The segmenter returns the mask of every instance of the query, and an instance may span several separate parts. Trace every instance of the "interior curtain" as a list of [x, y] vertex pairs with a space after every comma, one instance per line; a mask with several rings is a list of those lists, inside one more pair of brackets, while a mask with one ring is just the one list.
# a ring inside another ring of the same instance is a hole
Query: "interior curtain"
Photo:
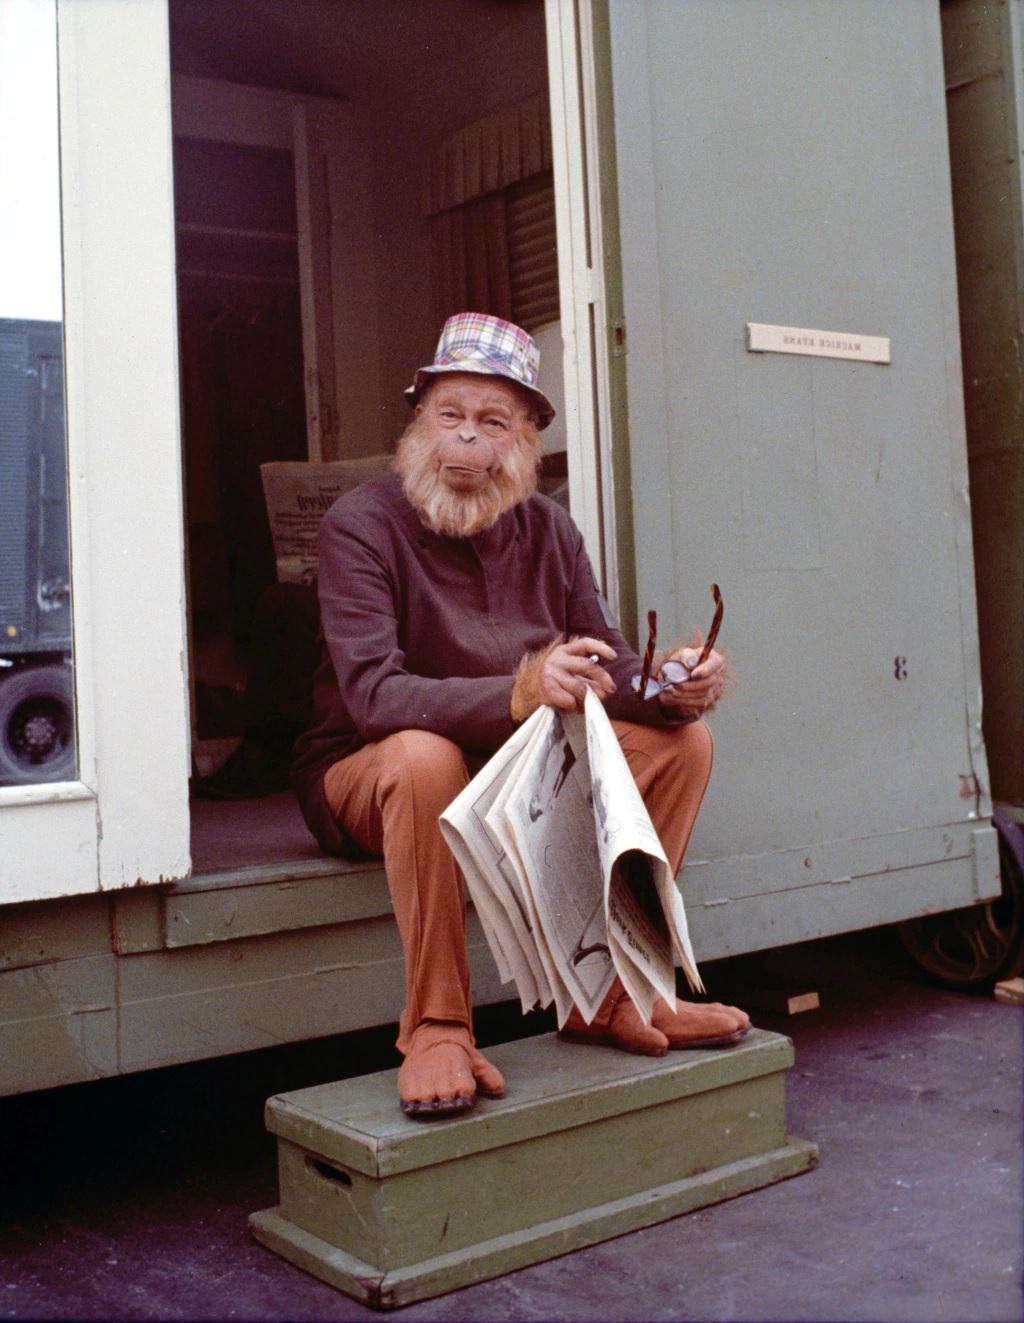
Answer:
[[439, 320], [462, 310], [477, 310], [512, 319], [512, 300], [505, 189], [521, 180], [551, 168], [550, 122], [544, 94], [539, 94], [448, 134], [432, 155], [426, 209], [431, 218], [435, 311]]
[[545, 94], [538, 94], [455, 131], [444, 138], [432, 154], [426, 208], [429, 216], [489, 193], [496, 192], [533, 175], [552, 168], [550, 120]]
[[432, 264], [436, 315], [439, 322], [459, 311], [482, 311], [508, 319], [512, 317], [512, 300], [505, 202], [502, 193], [492, 193], [438, 214], [432, 218]]

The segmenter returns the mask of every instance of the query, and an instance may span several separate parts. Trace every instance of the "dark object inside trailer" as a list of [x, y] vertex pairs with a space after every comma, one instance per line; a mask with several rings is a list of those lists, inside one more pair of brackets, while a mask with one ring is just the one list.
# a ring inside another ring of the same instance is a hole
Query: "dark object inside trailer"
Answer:
[[71, 664], [71, 609], [62, 330], [61, 323], [0, 319], [0, 785], [73, 779], [75, 769], [74, 703]]

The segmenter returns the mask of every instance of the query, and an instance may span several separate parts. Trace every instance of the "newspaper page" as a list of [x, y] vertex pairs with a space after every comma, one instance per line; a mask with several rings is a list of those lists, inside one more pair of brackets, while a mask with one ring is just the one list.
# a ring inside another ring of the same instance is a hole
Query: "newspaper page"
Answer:
[[692, 991], [704, 991], [692, 947], [682, 900], [670, 866], [604, 708], [594, 693], [588, 693], [585, 704], [586, 728], [591, 765], [600, 770], [592, 779], [593, 803], [609, 919], [609, 936], [621, 978], [640, 1012], [648, 1019], [652, 1002], [642, 989], [653, 988], [672, 1004], [675, 994], [672, 954], [673, 948]]
[[560, 973], [556, 957], [551, 948], [527, 869], [527, 864], [520, 853], [518, 841], [509, 829], [507, 807], [511, 799], [521, 792], [518, 782], [523, 763], [530, 759], [534, 749], [546, 741], [551, 723], [555, 718], [553, 709], [543, 708], [544, 715], [510, 771], [486, 815], [487, 828], [502, 845], [507, 860], [515, 874], [519, 891], [527, 911], [535, 952], [543, 972], [547, 993], [546, 1006], [553, 999], [560, 1015], [568, 1015], [572, 1005], [572, 995]]
[[387, 470], [392, 462], [389, 455], [379, 454], [363, 458], [328, 462], [279, 461], [264, 463], [260, 468], [279, 582], [313, 583], [317, 575], [317, 535], [322, 517], [338, 497], [363, 482]]
[[642, 1015], [649, 1020], [656, 994], [670, 1002], [675, 998], [674, 951], [692, 988], [701, 989], [682, 902], [666, 857], [604, 708], [594, 694], [588, 694], [583, 714], [561, 714], [545, 706], [532, 715], [441, 816], [441, 828], [463, 872], [504, 981], [515, 980], [524, 1009], [555, 1001], [560, 1026], [575, 1004], [589, 1024], [617, 974]]
[[528, 719], [489, 761], [445, 811], [440, 818], [441, 831], [463, 873], [468, 890], [495, 958], [502, 981], [516, 983], [524, 1012], [550, 1004], [552, 994], [533, 930], [532, 907], [522, 890], [518, 873], [499, 838], [488, 827], [486, 817], [535, 732], [546, 720], [549, 709], [541, 708]]
[[611, 986], [616, 972], [609, 943], [602, 875], [591, 796], [589, 755], [585, 742], [572, 743], [561, 714], [549, 709], [552, 716], [520, 762], [504, 804], [504, 825], [514, 841], [537, 913], [538, 925], [547, 942], [563, 993], [561, 1000], [556, 996], [559, 1023], [563, 1025], [574, 1003], [588, 1022], [592, 1020]]

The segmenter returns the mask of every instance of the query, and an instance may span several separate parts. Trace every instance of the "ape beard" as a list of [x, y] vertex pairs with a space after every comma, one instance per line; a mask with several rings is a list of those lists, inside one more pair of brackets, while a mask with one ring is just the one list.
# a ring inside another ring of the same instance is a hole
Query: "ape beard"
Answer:
[[502, 514], [533, 494], [536, 489], [540, 458], [540, 442], [537, 430], [530, 422], [524, 423], [516, 441], [502, 461], [489, 471], [487, 483], [477, 491], [467, 492], [452, 490], [443, 481], [438, 460], [438, 443], [418, 417], [408, 427], [399, 442], [394, 466], [401, 478], [405, 494], [426, 527], [439, 535], [456, 538], [469, 537], [492, 526]]

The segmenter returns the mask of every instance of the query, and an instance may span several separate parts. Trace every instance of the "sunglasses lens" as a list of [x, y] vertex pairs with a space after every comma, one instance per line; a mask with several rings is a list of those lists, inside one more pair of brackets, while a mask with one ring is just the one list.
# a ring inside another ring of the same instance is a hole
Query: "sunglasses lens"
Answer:
[[669, 660], [664, 663], [661, 669], [661, 679], [664, 684], [674, 684], [683, 682], [689, 679], [690, 672], [683, 663], [677, 660]]
[[[643, 697], [644, 702], [656, 698], [664, 686], [657, 679], [651, 678], [647, 682]], [[639, 673], [632, 678], [632, 685], [633, 691], [639, 695], [641, 686], [642, 676]]]

